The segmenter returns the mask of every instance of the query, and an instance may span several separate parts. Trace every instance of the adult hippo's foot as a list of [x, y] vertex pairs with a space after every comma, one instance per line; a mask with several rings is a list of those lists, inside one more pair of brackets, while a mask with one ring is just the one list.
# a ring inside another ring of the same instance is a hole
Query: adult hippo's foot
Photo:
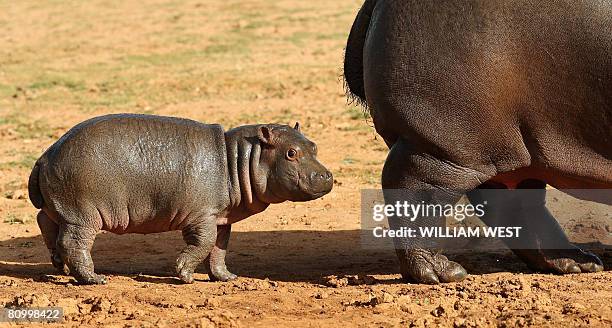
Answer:
[[546, 185], [543, 181], [529, 179], [521, 182], [517, 186], [518, 190], [507, 190], [504, 185], [489, 181], [467, 195], [473, 204], [486, 202], [487, 206], [483, 220], [486, 224], [493, 227], [508, 226], [517, 226], [522, 228], [520, 238], [504, 240], [507, 246], [523, 261], [533, 270], [537, 271], [564, 274], [592, 272], [598, 272], [604, 269], [602, 261], [595, 255], [582, 250], [571, 243], [557, 221], [550, 213], [545, 206]]
[[532, 270], [562, 274], [599, 272], [603, 271], [604, 267], [602, 261], [597, 256], [592, 253], [584, 251], [570, 244], [571, 249], [547, 249], [529, 249], [513, 250], [515, 254], [521, 258]]
[[[403, 138], [399, 138], [394, 143], [386, 160], [382, 176], [383, 191], [386, 204], [394, 204], [401, 203], [411, 205], [431, 204], [435, 205], [456, 204], [466, 190], [474, 189], [483, 181], [489, 179], [486, 175], [454, 163], [439, 160], [435, 157], [414, 149]], [[434, 238], [426, 238], [418, 234], [414, 238], [393, 238], [400, 265], [401, 273], [406, 280], [415, 283], [436, 284], [442, 282], [455, 282], [464, 279], [467, 275], [466, 270], [459, 264], [432, 250], [441, 248], [442, 243]], [[393, 216], [389, 217], [390, 228], [394, 230], [405, 228], [412, 229], [445, 227], [445, 217], [441, 215], [434, 215], [412, 218]]]
[[409, 282], [413, 282], [429, 284], [437, 284], [441, 282], [457, 282], [463, 280], [467, 275], [466, 270], [458, 263], [448, 260], [446, 256], [423, 249], [414, 249], [409, 251], [397, 250], [397, 254], [400, 261], [400, 268], [403, 278]]

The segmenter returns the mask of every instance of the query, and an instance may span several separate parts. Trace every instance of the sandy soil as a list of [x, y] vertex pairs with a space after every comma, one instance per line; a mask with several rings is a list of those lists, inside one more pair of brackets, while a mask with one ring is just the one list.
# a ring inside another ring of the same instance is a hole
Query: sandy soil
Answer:
[[[359, 109], [346, 104], [340, 76], [344, 42], [360, 1], [255, 1], [141, 1], [35, 2], [0, 2], [0, 140], [0, 306], [63, 306], [68, 326], [264, 327], [280, 325], [305, 326], [456, 326], [611, 326], [612, 318], [612, 272], [561, 276], [532, 273], [508, 251], [450, 253], [472, 273], [464, 282], [435, 286], [413, 285], [401, 282], [393, 250], [365, 250], [360, 244], [360, 189], [379, 188], [379, 177], [387, 150]], [[195, 284], [185, 286], [173, 277], [173, 262], [183, 243], [178, 232], [142, 236], [99, 234], [93, 252], [96, 270], [111, 278], [107, 286], [76, 286], [69, 277], [55, 275], [34, 218], [36, 211], [27, 199], [27, 177], [36, 158], [71, 126], [89, 117], [110, 112], [132, 112], [182, 116], [202, 121], [222, 123], [226, 127], [258, 122], [301, 123], [305, 134], [318, 143], [321, 161], [333, 171], [336, 180], [333, 193], [310, 203], [284, 203], [235, 225], [228, 255], [229, 268], [242, 277], [232, 282], [209, 282], [206, 274], [197, 274]], [[572, 238], [599, 254], [608, 269], [612, 268], [611, 217], [587, 203], [560, 196], [550, 206]]]

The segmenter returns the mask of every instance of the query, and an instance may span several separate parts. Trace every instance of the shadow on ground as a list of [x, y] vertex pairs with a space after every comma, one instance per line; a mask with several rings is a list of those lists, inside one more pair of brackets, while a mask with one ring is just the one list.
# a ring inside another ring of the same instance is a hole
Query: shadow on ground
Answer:
[[[321, 277], [328, 275], [377, 274], [394, 274], [399, 272], [394, 250], [367, 250], [360, 245], [360, 230], [338, 231], [275, 231], [233, 232], [227, 261], [229, 269], [241, 276], [282, 281], [321, 282]], [[116, 235], [109, 233], [99, 233], [94, 246], [93, 255], [97, 273], [131, 276], [136, 280], [163, 283], [177, 283], [173, 277], [175, 259], [183, 244], [180, 231], [147, 235]], [[0, 241], [0, 275], [39, 280], [43, 275], [56, 273], [49, 262], [48, 255], [41, 235]], [[498, 272], [531, 273], [529, 269], [508, 250], [490, 252], [458, 251], [446, 255], [459, 262], [472, 274], [482, 274]], [[583, 244], [584, 248], [591, 249], [601, 257], [608, 271], [612, 266], [612, 249], [608, 246], [594, 248], [594, 244]]]

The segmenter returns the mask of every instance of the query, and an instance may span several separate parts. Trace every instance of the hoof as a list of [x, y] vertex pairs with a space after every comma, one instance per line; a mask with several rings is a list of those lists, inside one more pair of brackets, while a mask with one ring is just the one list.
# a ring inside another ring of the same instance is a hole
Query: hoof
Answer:
[[60, 256], [60, 255], [54, 252], [51, 256], [51, 262], [52, 264], [59, 274], [68, 275], [70, 275], [70, 271], [67, 265], [65, 265]]
[[453, 261], [447, 261], [445, 269], [440, 272], [440, 280], [443, 282], [458, 282], [464, 280], [467, 276], [467, 271], [459, 264]]
[[571, 249], [557, 250], [531, 250], [524, 259], [533, 270], [561, 274], [590, 273], [603, 271], [604, 267], [602, 261], [595, 255], [589, 252], [586, 252], [576, 247]]
[[433, 284], [453, 282], [457, 282], [463, 280], [467, 275], [466, 270], [459, 264], [449, 260], [444, 256], [439, 254], [435, 254], [430, 251], [421, 249], [407, 251], [406, 261], [399, 261], [405, 263], [402, 268], [402, 275], [406, 280], [417, 283], [428, 284]]
[[187, 272], [185, 269], [178, 274], [179, 279], [184, 283], [188, 284], [192, 284], [194, 282], [193, 273], [194, 272]]
[[107, 284], [108, 281], [106, 276], [97, 274], [96, 275], [95, 273], [91, 275], [86, 277], [82, 277], [76, 278], [79, 285], [102, 285]]
[[582, 272], [586, 272], [591, 273], [596, 272], [600, 272], [604, 270], [604, 266], [600, 264], [592, 263], [579, 263], [578, 266], [580, 267], [581, 271]]
[[182, 282], [189, 284], [193, 283], [194, 279], [193, 277], [194, 269], [184, 258], [180, 257], [177, 259], [177, 263], [176, 270], [178, 277]]
[[212, 272], [210, 275], [210, 280], [213, 281], [221, 281], [223, 282], [233, 280], [237, 278], [238, 278], [238, 276], [232, 273], [225, 268], [221, 270], [211, 270]]
[[596, 258], [588, 262], [578, 262], [574, 259], [570, 258], [561, 258], [548, 261], [554, 273], [562, 274], [585, 273], [601, 272], [604, 268], [599, 258], [595, 257]]

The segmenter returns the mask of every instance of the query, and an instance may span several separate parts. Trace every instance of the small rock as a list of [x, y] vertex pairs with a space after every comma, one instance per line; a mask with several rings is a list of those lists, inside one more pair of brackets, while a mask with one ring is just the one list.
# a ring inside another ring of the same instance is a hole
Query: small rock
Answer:
[[329, 297], [329, 294], [323, 291], [319, 292], [318, 292], [313, 295], [315, 299], [325, 299]]
[[435, 317], [439, 317], [445, 314], [446, 311], [442, 305], [440, 305], [431, 311], [431, 315]]
[[45, 307], [50, 306], [50, 300], [46, 294], [31, 294], [27, 295], [23, 295], [15, 296], [12, 301], [6, 304], [5, 307]]
[[576, 314], [584, 311], [586, 308], [583, 304], [579, 303], [567, 303], [569, 304], [565, 304], [562, 310], [563, 315], [564, 314], [568, 314], [572, 313]]
[[91, 312], [104, 312], [108, 313], [110, 309], [111, 305], [111, 303], [108, 299], [99, 297], [95, 299], [92, 303]]
[[449, 316], [454, 311], [453, 307], [448, 304], [443, 303], [434, 308], [430, 313], [431, 315], [435, 317]]
[[26, 192], [23, 190], [19, 189], [17, 190], [7, 191], [5, 194], [5, 198], [9, 199], [16, 200], [26, 199]]
[[404, 303], [399, 305], [400, 310], [406, 313], [411, 314], [415, 314], [419, 313], [421, 309], [420, 305], [417, 304], [413, 302], [407, 302], [409, 303]]
[[220, 305], [219, 301], [215, 298], [211, 298], [206, 298], [202, 304], [203, 305], [198, 305], [198, 307], [215, 308], [219, 306]]
[[352, 275], [346, 276], [350, 285], [371, 285], [376, 283], [376, 279], [373, 277], [369, 275], [360, 274], [358, 275]]
[[337, 288], [344, 287], [348, 285], [349, 283], [348, 279], [346, 277], [344, 278], [340, 278], [334, 275], [330, 275], [332, 276], [327, 276], [323, 278], [326, 286]]
[[393, 303], [394, 299], [395, 299], [394, 296], [389, 293], [383, 291], [380, 295], [374, 296], [371, 298], [369, 304], [373, 306], [376, 306], [382, 304], [389, 303]]
[[4, 281], [0, 282], [0, 286], [1, 285], [9, 287], [17, 287], [18, 285], [15, 280], [11, 280], [13, 279], [6, 281]]
[[453, 327], [456, 328], [462, 328], [467, 327], [466, 320], [467, 319], [461, 318], [456, 318], [453, 323]]
[[382, 303], [389, 303], [393, 302], [394, 298], [394, 296], [389, 293], [385, 292], [383, 292], [382, 295]]
[[79, 302], [77, 299], [69, 298], [59, 298], [56, 303], [55, 306], [60, 307], [64, 310], [64, 315], [70, 315], [79, 313], [79, 305], [78, 307]]

